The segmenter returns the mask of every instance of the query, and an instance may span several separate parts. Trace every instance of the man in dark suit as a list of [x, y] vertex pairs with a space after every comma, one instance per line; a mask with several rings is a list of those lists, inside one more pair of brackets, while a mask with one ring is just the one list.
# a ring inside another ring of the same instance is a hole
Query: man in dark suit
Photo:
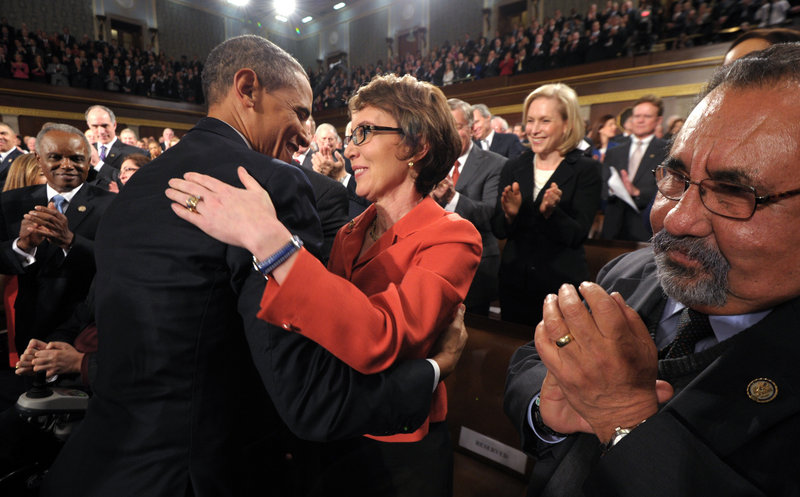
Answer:
[[[623, 145], [609, 149], [605, 156], [603, 169], [605, 184], [612, 178], [617, 179], [617, 184], [621, 184], [636, 206], [636, 210], [616, 194], [608, 198], [602, 232], [602, 238], [641, 241], [648, 241], [652, 235], [641, 213], [652, 202], [656, 192], [655, 181], [652, 172], [666, 157], [668, 142], [655, 137], [655, 131], [661, 124], [663, 112], [663, 104], [660, 98], [653, 95], [646, 95], [637, 100], [633, 106], [631, 121], [632, 131], [631, 139]], [[617, 174], [613, 174], [610, 168], [614, 168]]]
[[340, 141], [335, 128], [326, 122], [316, 128], [315, 139], [319, 150], [305, 158], [310, 157], [313, 170], [338, 182], [346, 188], [348, 201], [348, 220], [353, 219], [364, 211], [371, 203], [356, 193], [357, 184], [352, 174], [352, 167], [349, 160], [342, 155], [342, 151], [336, 149]]
[[800, 261], [795, 254], [800, 238], [795, 226], [800, 218], [800, 136], [785, 131], [795, 127], [800, 98], [784, 90], [800, 83], [800, 50], [794, 44], [775, 45], [755, 57], [741, 59], [713, 76], [706, 95], [690, 115], [658, 176], [658, 193], [652, 210], [653, 246], [619, 257], [600, 272], [598, 284], [583, 283], [578, 290], [568, 285], [544, 301], [544, 322], [537, 327], [534, 343], [522, 347], [511, 360], [505, 400], [506, 411], [522, 433], [524, 449], [537, 454], [529, 495], [546, 496], [614, 495], [618, 496], [799, 495], [800, 481], [794, 476], [800, 460], [796, 447], [800, 429], [800, 373], [796, 366], [800, 320]]
[[[298, 146], [308, 144], [303, 125], [311, 110], [312, 92], [303, 68], [288, 54], [264, 38], [248, 35], [227, 40], [210, 52], [203, 73], [204, 92], [209, 106], [207, 115], [174, 148], [132, 177], [108, 211], [97, 237], [96, 317], [99, 343], [97, 376], [88, 413], [49, 472], [42, 495], [236, 496], [261, 494], [267, 485], [279, 496], [293, 493], [285, 484], [292, 471], [281, 440], [287, 439], [286, 424], [298, 436], [311, 440], [341, 439], [367, 433], [389, 433], [415, 429], [427, 417], [436, 373], [429, 361], [410, 361], [379, 375], [362, 376], [301, 335], [257, 319], [266, 278], [253, 268], [253, 256], [244, 250], [220, 243], [175, 215], [165, 194], [169, 180], [193, 170], [241, 187], [236, 168], [242, 165], [269, 193], [279, 219], [312, 250], [318, 250], [322, 235], [309, 184], [299, 170], [287, 164]], [[444, 361], [443, 374], [452, 367]]]
[[510, 159], [519, 156], [525, 149], [516, 136], [512, 134], [496, 133], [491, 125], [491, 120], [492, 116], [487, 106], [483, 104], [477, 104], [472, 107], [473, 119], [474, 121], [472, 130], [474, 140], [482, 149], [491, 151]]
[[4, 123], [0, 122], [0, 191], [6, 180], [10, 166], [14, 159], [25, 153], [16, 146], [16, 134], [11, 127]]
[[[0, 195], [0, 273], [18, 275], [19, 291], [15, 304], [15, 344], [18, 351], [24, 350], [31, 338], [43, 338], [70, 316], [74, 308], [85, 298], [95, 272], [94, 249], [95, 233], [101, 218], [114, 196], [97, 188], [84, 184], [89, 166], [90, 145], [80, 130], [68, 125], [48, 125], [37, 136], [37, 158], [47, 181], [47, 185], [39, 185], [11, 190]], [[58, 197], [67, 202], [61, 206]]]
[[446, 210], [457, 213], [474, 224], [481, 234], [483, 246], [483, 250], [480, 263], [465, 301], [467, 312], [488, 315], [490, 303], [497, 297], [500, 254], [498, 242], [491, 230], [491, 219], [495, 209], [500, 172], [508, 159], [489, 151], [485, 151], [474, 145], [471, 138], [472, 114], [469, 104], [457, 99], [449, 99], [448, 104], [453, 115], [462, 144], [461, 153], [449, 176], [442, 181], [431, 194]]
[[340, 183], [305, 166], [299, 165], [299, 169], [303, 172], [311, 185], [314, 197], [315, 206], [322, 226], [323, 242], [319, 257], [322, 262], [327, 264], [335, 237], [340, 228], [350, 220], [348, 213], [348, 192]]
[[124, 159], [129, 155], [133, 153], [139, 153], [149, 156], [149, 152], [126, 144], [117, 138], [115, 130], [117, 125], [113, 111], [105, 106], [95, 105], [88, 108], [85, 113], [87, 125], [94, 133], [95, 143], [98, 153], [103, 165], [112, 167], [119, 170]]

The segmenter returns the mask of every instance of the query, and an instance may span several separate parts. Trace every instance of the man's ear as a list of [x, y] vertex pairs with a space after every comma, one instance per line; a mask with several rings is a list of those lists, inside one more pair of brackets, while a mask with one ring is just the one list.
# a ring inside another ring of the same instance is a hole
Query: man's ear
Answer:
[[233, 85], [237, 98], [246, 107], [252, 107], [258, 98], [260, 85], [257, 76], [253, 70], [248, 68], [242, 68], [235, 73]]

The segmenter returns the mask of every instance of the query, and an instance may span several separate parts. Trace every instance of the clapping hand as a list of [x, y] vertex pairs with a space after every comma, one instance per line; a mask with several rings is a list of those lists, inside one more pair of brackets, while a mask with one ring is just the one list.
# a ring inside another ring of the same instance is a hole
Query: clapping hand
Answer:
[[552, 183], [550, 187], [544, 192], [541, 204], [540, 205], [540, 212], [546, 219], [549, 218], [555, 208], [560, 201], [562, 192], [556, 183]]
[[[634, 427], [657, 412], [659, 403], [666, 402], [673, 394], [672, 386], [663, 381], [657, 381], [657, 350], [645, 325], [637, 313], [626, 304], [618, 293], [609, 295], [598, 285], [586, 282], [580, 286], [580, 295], [572, 285], [564, 284], [557, 295], [549, 295], [544, 303], [543, 320], [536, 328], [535, 347], [548, 371], [540, 396], [540, 410], [544, 423], [552, 429], [564, 433], [580, 431], [594, 433], [601, 442], [608, 442], [617, 426]], [[589, 308], [581, 300], [582, 295]]]
[[505, 215], [506, 220], [510, 223], [515, 219], [519, 212], [522, 202], [522, 198], [519, 183], [514, 181], [512, 184], [505, 187], [501, 195], [501, 205]]

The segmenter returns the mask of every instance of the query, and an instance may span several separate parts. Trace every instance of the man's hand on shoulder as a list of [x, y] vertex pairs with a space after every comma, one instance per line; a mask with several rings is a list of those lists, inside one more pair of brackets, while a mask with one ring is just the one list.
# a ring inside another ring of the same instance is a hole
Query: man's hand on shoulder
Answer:
[[438, 363], [440, 370], [440, 380], [443, 380], [453, 372], [459, 360], [467, 342], [468, 336], [464, 323], [465, 306], [461, 303], [456, 312], [455, 318], [444, 332], [439, 336], [430, 353], [430, 358]]

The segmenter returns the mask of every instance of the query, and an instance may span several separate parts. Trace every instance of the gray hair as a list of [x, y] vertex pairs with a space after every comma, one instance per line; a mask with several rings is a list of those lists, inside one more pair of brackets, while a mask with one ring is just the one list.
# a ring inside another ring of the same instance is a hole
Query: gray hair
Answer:
[[462, 100], [454, 98], [447, 99], [447, 103], [451, 111], [458, 110], [462, 111], [466, 119], [469, 126], [471, 127], [474, 121], [474, 117], [471, 106]]
[[88, 123], [89, 114], [92, 110], [97, 109], [101, 109], [107, 113], [112, 123], [116, 123], [116, 118], [114, 112], [110, 108], [100, 105], [93, 105], [88, 108], [85, 112], [85, 118]]
[[500, 123], [503, 130], [508, 130], [509, 126], [507, 121], [503, 118], [499, 116], [494, 116], [491, 121], [493, 125], [496, 122]]
[[338, 132], [334, 126], [328, 123], [322, 123], [316, 127], [315, 136], [319, 136], [326, 132], [333, 132], [337, 140], [339, 139]]
[[243, 35], [224, 41], [213, 49], [206, 60], [201, 76], [203, 91], [209, 105], [215, 104], [222, 100], [226, 92], [231, 87], [235, 73], [244, 68], [252, 69], [257, 76], [260, 84], [268, 91], [296, 85], [298, 73], [307, 76], [301, 65], [287, 52], [265, 38], [254, 35]]
[[698, 97], [700, 101], [717, 87], [722, 85], [732, 88], [740, 89], [766, 86], [773, 87], [777, 82], [787, 81], [800, 82], [800, 43], [779, 43], [760, 51], [753, 52], [735, 61], [727, 66], [721, 66], [712, 76], [707, 85], [704, 92]]
[[486, 118], [490, 118], [492, 114], [488, 108], [485, 104], [476, 104], [471, 107], [472, 112], [477, 111], [482, 115], [482, 116]]
[[[36, 137], [36, 143], [35, 148], [37, 154], [41, 155], [42, 151], [42, 140], [45, 135], [53, 131], [59, 131], [80, 136], [88, 151], [91, 152], [91, 145], [83, 132], [77, 128], [68, 124], [56, 123], [49, 123], [43, 127]], [[88, 157], [87, 162], [88, 164]]]

